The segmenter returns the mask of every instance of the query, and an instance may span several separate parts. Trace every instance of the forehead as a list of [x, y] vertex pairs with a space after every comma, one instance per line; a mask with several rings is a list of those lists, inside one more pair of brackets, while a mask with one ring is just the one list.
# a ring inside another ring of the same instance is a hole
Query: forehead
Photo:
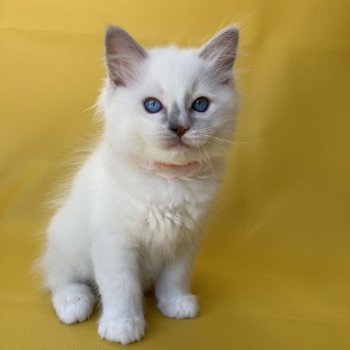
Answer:
[[145, 74], [145, 83], [158, 90], [160, 94], [165, 95], [172, 100], [176, 100], [182, 96], [189, 94], [195, 90], [205, 69], [205, 64], [200, 58], [196, 49], [181, 49], [174, 47], [154, 49], [149, 51], [149, 58]]

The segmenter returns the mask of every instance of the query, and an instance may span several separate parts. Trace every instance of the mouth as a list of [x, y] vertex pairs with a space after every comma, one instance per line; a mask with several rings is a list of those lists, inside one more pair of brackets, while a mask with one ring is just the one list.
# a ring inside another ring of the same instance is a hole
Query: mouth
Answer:
[[167, 148], [173, 150], [185, 150], [191, 148], [191, 146], [185, 142], [181, 138], [177, 138], [177, 139], [167, 145]]

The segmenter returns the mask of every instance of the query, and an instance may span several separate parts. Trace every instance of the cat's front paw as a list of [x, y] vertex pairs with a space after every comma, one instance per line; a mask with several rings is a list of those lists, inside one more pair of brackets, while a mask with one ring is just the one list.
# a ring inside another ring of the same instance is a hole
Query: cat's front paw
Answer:
[[134, 317], [130, 318], [124, 317], [107, 318], [102, 316], [99, 322], [98, 331], [100, 337], [108, 340], [121, 343], [125, 345], [135, 341], [139, 340], [143, 337], [145, 328], [145, 322], [143, 317]]
[[195, 296], [191, 295], [186, 295], [182, 296], [174, 297], [167, 299], [158, 302], [158, 307], [161, 312], [166, 316], [173, 318], [194, 318], [198, 313], [199, 309], [197, 300]]
[[92, 293], [86, 285], [80, 284], [74, 285], [69, 285], [57, 291], [53, 294], [52, 300], [54, 308], [58, 316], [61, 321], [67, 324], [71, 324], [77, 322], [82, 322], [89, 318], [93, 310], [95, 299]]

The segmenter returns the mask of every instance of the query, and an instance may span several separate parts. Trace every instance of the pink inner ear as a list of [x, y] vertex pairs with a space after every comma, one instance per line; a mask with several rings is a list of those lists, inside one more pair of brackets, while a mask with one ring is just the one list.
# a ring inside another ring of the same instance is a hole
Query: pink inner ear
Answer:
[[210, 61], [213, 65], [213, 67], [217, 73], [230, 70], [233, 66], [236, 55], [237, 48], [239, 39], [239, 33], [236, 27], [231, 26], [225, 29], [212, 38], [204, 47], [199, 55], [204, 59]]
[[116, 86], [125, 86], [128, 80], [132, 79], [135, 72], [135, 66], [147, 57], [146, 51], [125, 31], [118, 27], [110, 26], [107, 31], [105, 37], [106, 57], [106, 61], [109, 72], [110, 78]]

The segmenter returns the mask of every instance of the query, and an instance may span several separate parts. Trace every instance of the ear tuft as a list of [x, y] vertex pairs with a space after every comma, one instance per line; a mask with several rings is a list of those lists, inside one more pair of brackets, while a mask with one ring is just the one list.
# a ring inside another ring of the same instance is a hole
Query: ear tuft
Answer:
[[200, 52], [199, 56], [203, 59], [209, 62], [216, 74], [224, 73], [231, 70], [233, 66], [236, 56], [239, 39], [239, 29], [235, 26], [229, 26], [221, 31], [217, 34], [203, 46]]
[[135, 77], [138, 65], [147, 57], [146, 51], [125, 31], [122, 28], [114, 26], [108, 26], [105, 37], [106, 61], [111, 81], [117, 86], [126, 86], [128, 81]]

